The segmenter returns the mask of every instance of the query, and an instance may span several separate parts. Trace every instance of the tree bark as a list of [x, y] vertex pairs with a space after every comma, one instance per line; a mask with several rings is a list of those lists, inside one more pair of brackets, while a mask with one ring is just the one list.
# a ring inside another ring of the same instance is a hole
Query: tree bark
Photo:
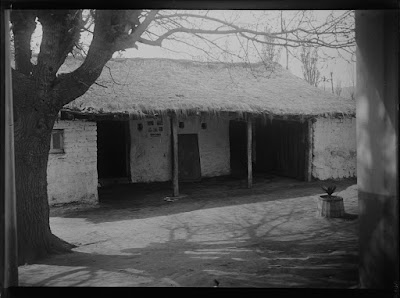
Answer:
[[47, 193], [47, 166], [50, 143], [51, 133], [57, 113], [46, 105], [33, 92], [35, 84], [33, 80], [15, 72], [13, 73], [14, 122], [15, 160], [16, 179], [18, 247], [19, 264], [29, 263], [50, 253], [69, 251], [73, 246], [54, 236], [51, 232], [49, 222], [49, 209]]
[[[42, 141], [34, 140], [27, 143], [17, 138], [14, 142], [19, 145], [15, 152], [16, 154], [16, 161], [15, 165], [16, 169], [17, 201], [18, 247], [19, 265], [29, 263], [50, 253], [69, 251], [73, 246], [60, 239], [51, 233], [49, 222], [49, 208], [47, 196], [47, 171], [48, 151], [43, 146]], [[50, 134], [46, 132], [46, 139], [49, 139]], [[29, 161], [25, 158], [20, 158], [24, 156], [29, 156]]]
[[11, 10], [11, 20], [13, 25], [14, 43], [14, 50], [16, 69], [23, 73], [29, 76], [32, 70], [32, 66], [31, 59], [32, 53], [30, 45], [32, 33], [33, 33], [36, 27], [35, 19], [36, 17], [36, 11], [25, 10], [27, 11]]

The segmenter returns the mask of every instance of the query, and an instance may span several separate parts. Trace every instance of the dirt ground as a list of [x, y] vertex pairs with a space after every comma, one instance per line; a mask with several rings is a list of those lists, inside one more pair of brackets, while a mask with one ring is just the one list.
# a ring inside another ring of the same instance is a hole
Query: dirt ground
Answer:
[[181, 188], [182, 197], [172, 202], [163, 200], [172, 193], [168, 184], [129, 185], [112, 186], [99, 189], [101, 203], [95, 206], [76, 204], [52, 207], [50, 221], [53, 233], [76, 246], [73, 253], [51, 256], [36, 263], [19, 267], [20, 286], [100, 286], [149, 287], [213, 287], [218, 283], [220, 287], [269, 287], [282, 288], [291, 287], [314, 288], [355, 288], [358, 283], [358, 210], [356, 181], [352, 179], [336, 181], [337, 190], [335, 194], [343, 197], [346, 214], [345, 218], [329, 219], [316, 217], [317, 199], [322, 192], [320, 182], [304, 182], [271, 176], [267, 177], [256, 177], [253, 189], [245, 189], [245, 181], [226, 179], [211, 179], [198, 183], [184, 184]]

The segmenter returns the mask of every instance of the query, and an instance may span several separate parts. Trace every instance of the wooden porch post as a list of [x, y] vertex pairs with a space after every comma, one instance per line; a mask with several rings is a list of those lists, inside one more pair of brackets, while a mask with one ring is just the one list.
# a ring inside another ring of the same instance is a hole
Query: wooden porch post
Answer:
[[247, 121], [247, 188], [252, 188], [252, 162], [252, 118], [250, 114], [248, 114]]
[[306, 156], [305, 173], [305, 181], [310, 182], [312, 179], [312, 160], [313, 140], [313, 128], [312, 123], [313, 125], [312, 119], [308, 119], [306, 123], [307, 126], [306, 131], [306, 141], [305, 152]]
[[178, 170], [179, 172], [178, 163], [178, 123], [177, 116], [174, 112], [172, 115], [171, 113], [171, 132], [172, 154], [172, 175], [173, 191], [173, 195], [174, 197], [179, 196], [179, 191]]

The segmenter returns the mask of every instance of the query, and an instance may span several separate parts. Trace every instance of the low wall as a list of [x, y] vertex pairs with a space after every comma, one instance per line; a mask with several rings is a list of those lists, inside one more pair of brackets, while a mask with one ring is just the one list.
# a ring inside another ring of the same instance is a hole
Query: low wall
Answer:
[[47, 171], [48, 193], [49, 205], [61, 203], [66, 203], [79, 201], [96, 203], [98, 200], [98, 195], [97, 188], [98, 184], [97, 165], [97, 136], [96, 123], [78, 120], [69, 121], [61, 120], [54, 124], [54, 129], [64, 129], [64, 153], [50, 153], [49, 156]]
[[351, 177], [356, 177], [356, 118], [345, 118], [341, 119], [331, 118], [324, 118], [322, 117], [317, 119], [317, 121], [313, 123], [313, 150], [312, 173], [312, 177], [320, 180], [333, 179], [337, 179]]

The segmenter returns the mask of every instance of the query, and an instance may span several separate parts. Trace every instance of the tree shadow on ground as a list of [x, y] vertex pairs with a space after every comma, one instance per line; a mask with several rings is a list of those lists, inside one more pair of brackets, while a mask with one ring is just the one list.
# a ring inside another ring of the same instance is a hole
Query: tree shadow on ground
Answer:
[[[258, 257], [248, 261], [245, 255], [250, 247], [243, 247], [235, 250], [223, 243], [212, 247], [206, 245], [202, 248], [195, 246], [188, 245], [185, 240], [175, 240], [164, 244], [154, 243], [145, 248], [138, 248], [124, 249], [123, 252], [130, 255], [105, 255], [76, 252], [57, 258], [42, 261], [41, 264], [56, 266], [64, 266], [72, 269], [58, 273], [40, 281], [33, 286], [172, 286], [199, 287], [212, 287], [214, 279], [218, 280], [221, 287], [294, 287], [317, 288], [348, 288], [358, 283], [358, 257], [353, 255], [330, 255], [328, 251], [317, 250], [311, 245], [299, 245], [297, 241], [269, 241], [266, 245], [269, 251], [263, 253], [258, 249]], [[290, 255], [281, 251], [286, 247], [291, 247]], [[313, 256], [308, 256], [306, 251], [312, 251]], [[172, 257], [169, 251], [175, 251]], [[159, 260], [151, 262], [150, 258]], [[139, 260], [144, 257], [146, 261]], [[247, 261], [252, 263], [244, 265]], [[126, 276], [117, 276], [121, 274]]]
[[296, 227], [296, 224], [288, 225], [304, 217], [304, 211], [294, 208], [288, 209], [283, 213], [272, 215], [269, 209], [246, 205], [248, 217], [233, 213], [217, 216], [213, 221], [192, 225], [190, 218], [174, 218], [159, 228], [166, 231], [166, 239], [149, 243], [144, 247], [132, 247], [132, 244], [125, 243], [125, 247], [110, 255], [78, 252], [55, 256], [42, 260], [39, 264], [55, 266], [66, 266], [63, 271], [40, 280], [36, 285], [94, 286], [99, 285], [114, 286], [170, 286], [211, 287], [215, 278], [219, 281], [221, 287], [302, 287], [325, 288], [348, 288], [358, 283], [358, 258], [357, 254], [358, 242], [356, 234], [357, 221], [348, 222], [342, 219], [329, 220], [313, 218], [309, 226]]
[[[64, 206], [51, 208], [50, 217], [83, 218], [94, 223], [116, 221], [130, 219], [140, 219], [174, 214], [202, 209], [230, 206], [296, 198], [297, 197], [316, 196], [322, 193], [319, 181], [309, 182], [303, 182], [292, 179], [278, 178], [274, 181], [270, 180], [266, 181], [262, 180], [251, 189], [242, 188], [236, 180], [209, 179], [203, 183], [194, 183], [184, 184], [180, 191], [186, 196], [172, 202], [168, 202], [163, 199], [171, 193], [166, 187], [167, 184], [157, 185], [146, 184], [142, 185], [129, 184], [110, 187], [100, 191], [100, 205], [83, 208], [79, 205]], [[355, 179], [346, 179], [335, 182], [339, 189], [344, 189], [356, 183]]]

